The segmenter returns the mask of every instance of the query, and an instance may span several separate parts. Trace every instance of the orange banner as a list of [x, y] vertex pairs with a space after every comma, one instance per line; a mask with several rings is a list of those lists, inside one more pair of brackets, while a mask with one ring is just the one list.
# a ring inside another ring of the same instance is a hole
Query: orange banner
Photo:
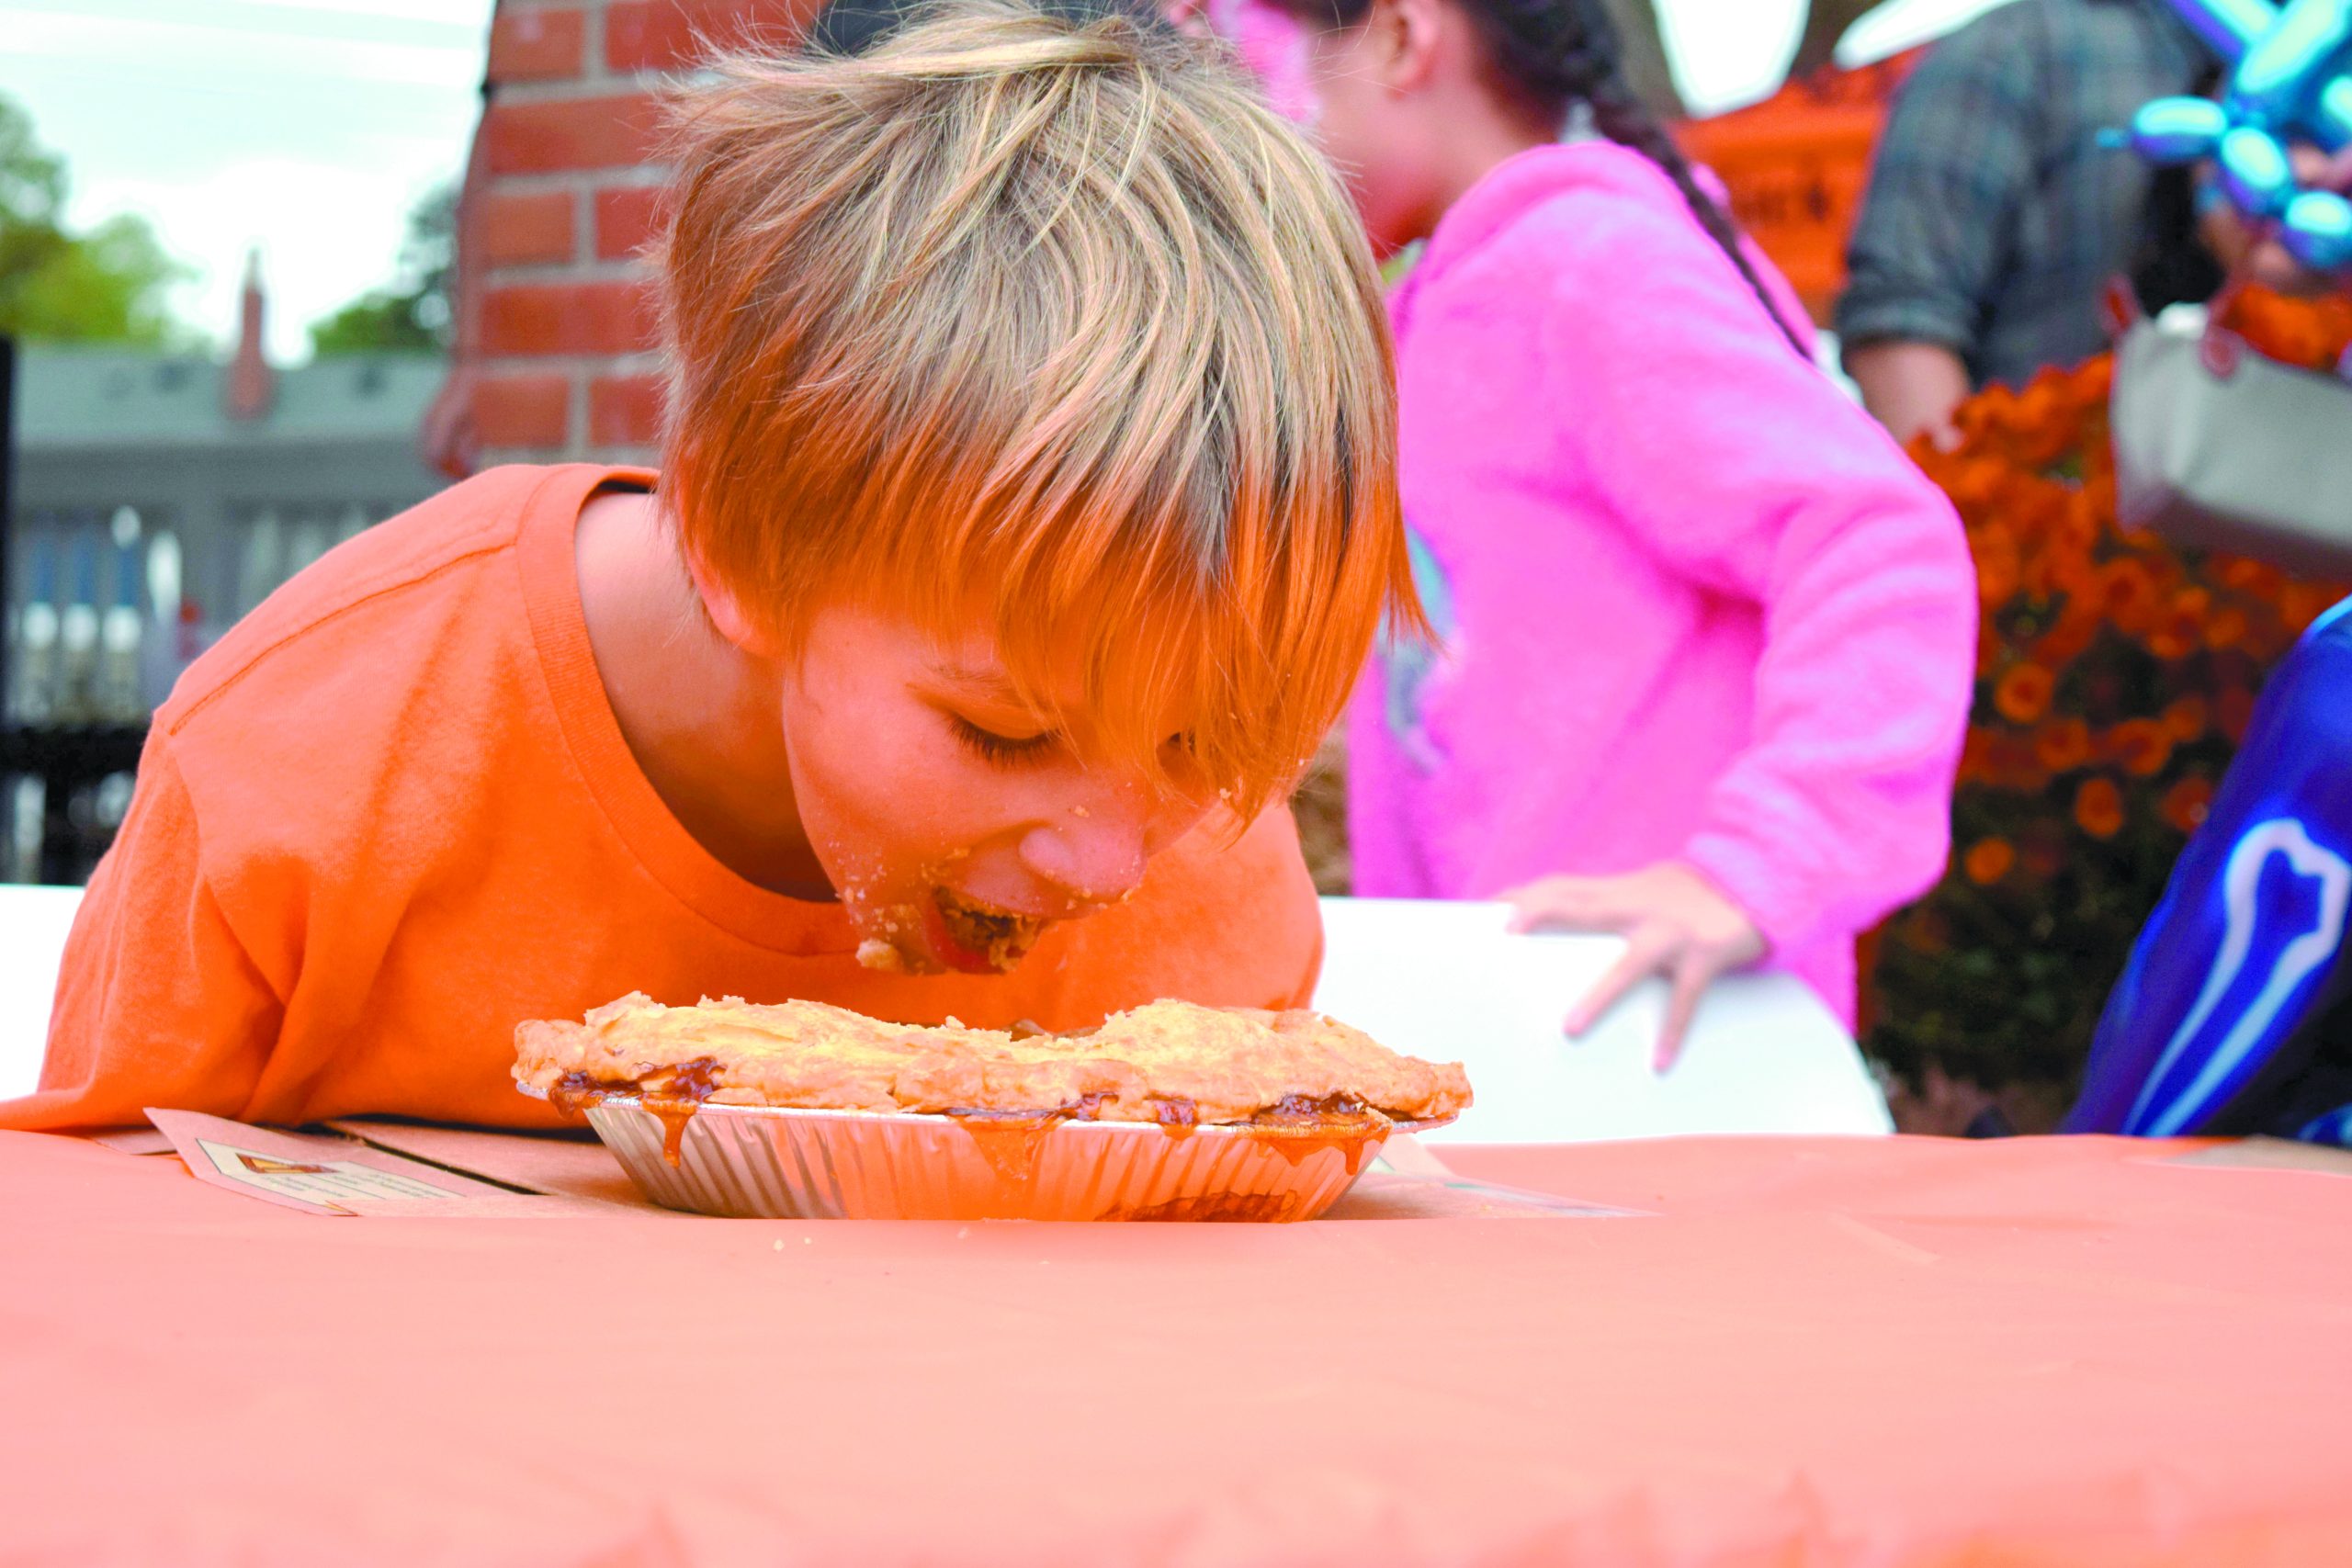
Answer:
[[1785, 273], [1817, 321], [1826, 321], [1845, 277], [1844, 247], [1863, 196], [1871, 152], [1894, 93], [1918, 57], [1917, 51], [1851, 71], [1826, 71], [1789, 84], [1769, 99], [1730, 114], [1684, 123], [1676, 132], [1688, 155], [1713, 169], [1730, 192], [1733, 216]]

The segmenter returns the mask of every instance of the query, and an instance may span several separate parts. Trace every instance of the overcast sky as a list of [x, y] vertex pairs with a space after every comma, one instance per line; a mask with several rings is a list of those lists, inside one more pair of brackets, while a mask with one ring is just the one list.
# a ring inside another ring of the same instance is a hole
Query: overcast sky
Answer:
[[[84, 226], [125, 210], [146, 215], [169, 248], [199, 269], [176, 301], [180, 314], [218, 341], [234, 333], [237, 286], [247, 247], [260, 247], [271, 301], [272, 355], [288, 362], [307, 354], [307, 323], [390, 277], [410, 207], [424, 191], [459, 172], [477, 112], [491, 0], [0, 0], [0, 89], [31, 113], [40, 141], [66, 158], [72, 181], [71, 220]], [[1801, 0], [1666, 0], [1669, 40], [1687, 95], [1701, 108], [1726, 107], [1769, 91], [1791, 53]], [[1849, 37], [1858, 59], [1893, 52], [1998, 0], [1893, 0]]]

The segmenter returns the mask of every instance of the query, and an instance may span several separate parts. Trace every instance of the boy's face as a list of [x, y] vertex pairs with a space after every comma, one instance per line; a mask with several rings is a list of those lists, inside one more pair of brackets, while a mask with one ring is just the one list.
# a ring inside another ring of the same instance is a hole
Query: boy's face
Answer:
[[[985, 972], [1012, 966], [1048, 922], [1084, 915], [1128, 896], [1140, 882], [1146, 862], [1195, 826], [1216, 798], [1213, 787], [1179, 786], [1106, 765], [1090, 754], [1089, 716], [1076, 689], [1052, 694], [1065, 707], [1060, 724], [1022, 705], [1008, 682], [992, 637], [978, 630], [946, 646], [907, 620], [837, 604], [813, 617], [801, 660], [783, 678], [783, 717], [799, 823], [865, 942], [859, 957], [876, 967]], [[1182, 779], [1181, 720], [1170, 715], [1170, 773]]]

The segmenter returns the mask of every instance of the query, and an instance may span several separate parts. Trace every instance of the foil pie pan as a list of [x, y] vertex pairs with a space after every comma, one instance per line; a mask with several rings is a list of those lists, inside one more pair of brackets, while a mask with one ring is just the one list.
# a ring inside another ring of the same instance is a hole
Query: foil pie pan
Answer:
[[650, 1201], [671, 1209], [730, 1217], [944, 1220], [1300, 1221], [1317, 1217], [1342, 1196], [1386, 1139], [1390, 1127], [1329, 1129], [1205, 1125], [1173, 1133], [1155, 1124], [703, 1104], [689, 1114], [666, 1105], [657, 1113], [635, 1096], [614, 1094], [583, 1108], [585, 1118]]

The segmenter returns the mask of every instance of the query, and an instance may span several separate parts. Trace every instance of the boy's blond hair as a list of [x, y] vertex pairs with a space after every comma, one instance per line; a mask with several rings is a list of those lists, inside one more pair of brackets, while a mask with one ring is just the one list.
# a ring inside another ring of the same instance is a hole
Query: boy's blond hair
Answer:
[[1115, 760], [1166, 764], [1171, 705], [1196, 761], [1248, 811], [1288, 788], [1340, 707], [1385, 611], [1418, 626], [1396, 491], [1394, 379], [1377, 276], [1354, 213], [1319, 157], [1205, 47], [1113, 17], [1079, 28], [1028, 9], [985, 3], [936, 10], [865, 55], [735, 55], [687, 96], [678, 130], [678, 183], [662, 274], [672, 383], [662, 489], [687, 550], [790, 647], [809, 608], [836, 594], [891, 604], [944, 633], [980, 621], [996, 634], [1013, 678], [1035, 701], [1072, 672], [1121, 732], [1098, 738]]

